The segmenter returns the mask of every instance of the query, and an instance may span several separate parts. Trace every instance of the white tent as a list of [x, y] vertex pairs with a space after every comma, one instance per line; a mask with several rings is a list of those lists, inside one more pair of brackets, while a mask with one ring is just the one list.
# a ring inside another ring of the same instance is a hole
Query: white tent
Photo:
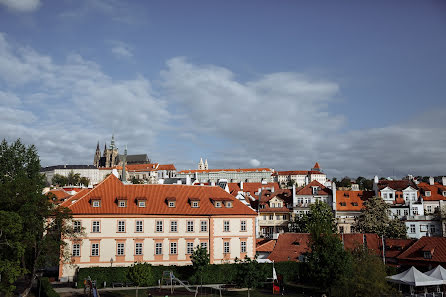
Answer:
[[427, 272], [425, 272], [426, 275], [442, 280], [443, 280], [443, 284], [446, 284], [446, 269], [445, 269], [440, 265], [439, 264], [436, 268], [431, 270]]
[[421, 272], [414, 267], [411, 268], [399, 274], [387, 277], [387, 280], [391, 282], [418, 287], [423, 286], [428, 286], [439, 285], [443, 284], [443, 280], [438, 279], [427, 275]]

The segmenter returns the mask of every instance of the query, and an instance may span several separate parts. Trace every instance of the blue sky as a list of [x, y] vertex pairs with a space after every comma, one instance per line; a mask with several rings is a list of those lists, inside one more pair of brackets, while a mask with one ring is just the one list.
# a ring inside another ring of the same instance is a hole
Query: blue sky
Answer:
[[261, 166], [281, 170], [308, 170], [317, 160], [329, 176], [385, 175], [445, 175], [446, 117], [446, 3], [442, 1], [208, 1], [26, 0], [0, 0], [0, 112], [0, 136], [12, 140], [20, 137], [24, 142], [37, 144], [43, 165], [91, 163], [97, 141], [103, 146], [114, 131], [119, 148], [128, 145], [129, 153], [148, 153], [154, 161], [175, 164], [178, 169], [195, 168], [200, 157], [208, 158], [211, 168]]

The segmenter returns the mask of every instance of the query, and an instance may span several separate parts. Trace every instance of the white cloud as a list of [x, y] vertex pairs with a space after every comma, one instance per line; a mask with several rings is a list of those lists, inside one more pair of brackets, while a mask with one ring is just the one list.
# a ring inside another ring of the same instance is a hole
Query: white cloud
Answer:
[[252, 167], [256, 167], [260, 166], [261, 162], [259, 160], [255, 159], [251, 159], [249, 162]]
[[120, 41], [115, 41], [111, 43], [113, 43], [113, 46], [111, 50], [114, 55], [118, 57], [130, 58], [133, 57], [133, 53], [131, 51], [130, 46]]
[[0, 0], [0, 4], [4, 5], [10, 9], [19, 12], [31, 12], [37, 10], [40, 5], [40, 0]]

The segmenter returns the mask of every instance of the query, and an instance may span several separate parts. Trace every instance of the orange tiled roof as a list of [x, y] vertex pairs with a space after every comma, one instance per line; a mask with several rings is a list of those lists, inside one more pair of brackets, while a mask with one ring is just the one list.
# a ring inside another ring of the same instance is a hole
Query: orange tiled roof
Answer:
[[[422, 237], [396, 258], [404, 260], [421, 261], [433, 262], [442, 263], [446, 263], [446, 237]], [[432, 255], [432, 259], [425, 259], [423, 251], [431, 251]]]
[[342, 241], [343, 241], [344, 249], [352, 251], [359, 247], [366, 245], [368, 249], [373, 251], [375, 254], [379, 255], [381, 250], [381, 240], [378, 235], [374, 234], [352, 233], [347, 234], [341, 234], [339, 235]]
[[317, 195], [331, 195], [332, 193], [332, 191], [328, 188], [323, 185], [317, 181], [315, 180], [314, 180], [299, 190], [296, 190], [296, 195], [308, 195], [313, 196], [312, 187], [315, 186], [319, 187], [320, 189]]
[[176, 171], [176, 166], [175, 168], [174, 164], [161, 164], [158, 166], [158, 170], [169, 170]]
[[[157, 168], [159, 164], [157, 163], [150, 163], [146, 164], [126, 164], [126, 170], [129, 172], [134, 172], [139, 171], [137, 172], [144, 171], [155, 171]], [[122, 167], [121, 168], [122, 170]]]
[[[419, 189], [420, 189], [420, 193], [424, 201], [435, 201], [446, 200], [446, 196], [443, 196], [443, 191], [446, 191], [446, 186], [442, 186], [444, 185], [438, 183], [434, 183], [434, 185], [430, 185], [430, 184], [424, 182], [420, 182], [418, 185]], [[430, 196], [426, 196], [426, 191], [430, 191], [431, 195]]]
[[320, 169], [320, 167], [318, 163], [319, 162], [316, 162], [313, 168], [318, 169]]
[[273, 169], [267, 168], [246, 168], [244, 169], [219, 169], [199, 170], [186, 170], [180, 171], [177, 173], [182, 174], [202, 173], [217, 172], [223, 172], [221, 171], [230, 172], [259, 172], [266, 171], [273, 172]]
[[54, 198], [49, 196], [55, 195], [54, 196], [55, 199], [54, 202], [57, 203], [70, 197], [72, 196], [63, 189], [53, 189], [46, 193], [46, 196], [50, 198]]
[[268, 258], [269, 259], [276, 262], [289, 261], [299, 261], [299, 256], [306, 253], [310, 251], [310, 234], [304, 233], [281, 233], [278, 238], [274, 248]]
[[341, 211], [360, 211], [363, 207], [364, 202], [370, 198], [374, 196], [374, 191], [336, 191], [336, 210]]
[[68, 207], [70, 204], [71, 206], [72, 201], [75, 201], [80, 198], [87, 194], [92, 189], [88, 188], [84, 188], [80, 191], [78, 192], [74, 195], [70, 197], [62, 203], [61, 202], [61, 206]]
[[403, 252], [414, 243], [416, 242], [416, 239], [386, 239], [385, 242], [386, 246], [385, 250], [385, 254], [386, 258], [395, 258]]
[[418, 189], [416, 184], [411, 180], [381, 180], [378, 182], [378, 186], [379, 190], [381, 190], [387, 187], [389, 187], [397, 191], [401, 191], [405, 189], [410, 186], [411, 187], [415, 189]]
[[259, 252], [269, 252], [271, 253], [274, 249], [276, 242], [276, 240], [272, 239], [261, 239], [263, 240], [259, 240], [256, 244], [256, 251]]
[[[200, 187], [185, 185], [125, 185], [112, 174], [90, 191], [71, 204], [66, 206], [70, 208], [73, 214], [142, 214], [165, 215], [245, 215], [249, 216], [256, 215], [256, 212], [251, 209], [219, 187], [212, 187], [204, 186]], [[212, 200], [221, 200], [232, 201], [232, 207], [228, 208], [224, 206], [217, 208], [212, 204]], [[192, 208], [189, 203], [190, 198], [200, 198], [200, 206], [197, 208]], [[118, 207], [116, 202], [118, 197], [126, 198], [128, 202], [126, 207]], [[168, 207], [166, 197], [175, 197], [176, 201], [176, 207]], [[147, 202], [145, 207], [138, 207], [136, 201], [139, 198], [146, 198]], [[101, 207], [92, 207], [91, 201], [96, 199], [100, 200]]]

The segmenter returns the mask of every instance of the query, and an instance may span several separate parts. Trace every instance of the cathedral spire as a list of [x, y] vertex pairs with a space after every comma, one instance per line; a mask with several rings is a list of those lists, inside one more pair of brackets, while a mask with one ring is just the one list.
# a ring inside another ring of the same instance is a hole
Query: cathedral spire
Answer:
[[121, 178], [122, 182], [126, 183], [126, 166], [127, 150], [127, 146], [126, 144], [123, 157], [122, 174]]
[[110, 146], [112, 150], [115, 148], [115, 143], [114, 134], [113, 132]]

